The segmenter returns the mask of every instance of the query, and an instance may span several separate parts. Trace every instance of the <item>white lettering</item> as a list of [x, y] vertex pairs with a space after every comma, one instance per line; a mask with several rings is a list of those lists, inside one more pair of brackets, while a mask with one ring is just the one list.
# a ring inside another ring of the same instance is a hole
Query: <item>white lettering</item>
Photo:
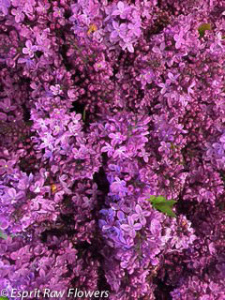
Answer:
[[17, 293], [17, 290], [16, 289], [12, 289], [11, 292], [11, 297], [16, 297], [17, 295], [16, 291]]
[[[82, 291], [78, 291], [77, 295], [78, 295], [79, 298], [84, 297], [84, 292]], [[81, 292], [81, 296], [80, 294]]]
[[85, 290], [85, 295], [86, 297], [90, 297], [91, 299], [92, 295], [93, 297], [94, 291], [90, 291], [86, 292]]
[[105, 291], [105, 298], [108, 298], [109, 296], [109, 291]]
[[71, 287], [68, 291], [67, 297], [71, 297], [74, 293], [74, 289], [72, 288]]
[[50, 297], [50, 291], [51, 293], [50, 289], [47, 289], [47, 287], [44, 291], [44, 295], [42, 296], [46, 297]]
[[28, 291], [22, 291], [21, 296], [21, 300], [23, 300], [23, 299], [28, 297], [29, 293]]
[[64, 295], [65, 291], [51, 291], [50, 294], [51, 299], [53, 297], [62, 298]]

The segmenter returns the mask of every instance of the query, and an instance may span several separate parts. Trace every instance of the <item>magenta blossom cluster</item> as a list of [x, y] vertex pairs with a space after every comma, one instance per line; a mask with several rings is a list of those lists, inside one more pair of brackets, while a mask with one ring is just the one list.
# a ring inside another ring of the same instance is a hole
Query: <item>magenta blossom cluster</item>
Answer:
[[220, 0], [164, 0], [128, 0], [124, 1], [112, 0], [0, 0], [0, 289], [8, 294], [8, 300], [21, 299], [10, 296], [13, 289], [31, 292], [38, 288], [44, 298], [43, 290], [64, 291], [74, 288], [85, 291], [107, 291], [109, 300], [225, 300], [225, 243], [225, 66], [225, 3]]

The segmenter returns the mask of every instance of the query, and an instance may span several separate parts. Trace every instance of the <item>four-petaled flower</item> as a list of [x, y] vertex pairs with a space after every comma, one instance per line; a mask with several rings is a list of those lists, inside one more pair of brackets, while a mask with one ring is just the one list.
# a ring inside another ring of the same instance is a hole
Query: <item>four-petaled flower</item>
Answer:
[[13, 168], [12, 168], [14, 164], [13, 162], [4, 160], [5, 159], [0, 159], [0, 175], [3, 175], [5, 173], [9, 174], [13, 172]]
[[128, 15], [131, 11], [131, 8], [130, 7], [125, 5], [122, 1], [119, 1], [117, 5], [117, 9], [114, 11], [113, 11], [112, 15], [115, 16], [120, 16], [121, 19], [126, 19]]
[[153, 74], [152, 70], [148, 69], [149, 70], [143, 70], [142, 75], [141, 73], [137, 79], [137, 80], [141, 81], [141, 83], [144, 87], [148, 82], [148, 84], [152, 83], [152, 81], [154, 77], [154, 72]]
[[15, 16], [15, 20], [18, 24], [19, 23], [23, 21], [25, 17], [23, 13], [21, 8], [16, 8], [18, 9], [12, 9], [11, 13]]
[[161, 152], [165, 152], [167, 154], [170, 152], [171, 148], [171, 144], [167, 142], [163, 141], [162, 140], [160, 144], [162, 145], [159, 147], [159, 151]]
[[29, 245], [25, 245], [27, 246], [21, 248], [17, 251], [11, 253], [10, 258], [15, 261], [16, 261], [16, 264], [22, 265], [22, 264], [29, 262], [29, 260], [31, 256], [31, 254], [29, 250], [30, 246]]
[[63, 8], [55, 7], [54, 6], [53, 11], [54, 9], [53, 16], [57, 18], [58, 17], [62, 17], [64, 13], [64, 9]]
[[54, 85], [56, 86], [51, 85], [53, 86], [50, 86], [50, 90], [52, 91], [53, 95], [56, 95], [54, 96], [62, 94], [61, 86], [58, 84]]
[[128, 38], [125, 37], [124, 39], [120, 41], [120, 45], [124, 51], [125, 50], [127, 49], [130, 53], [134, 53], [134, 49], [133, 44], [134, 44], [134, 40], [130, 40], [129, 36]]
[[174, 37], [175, 42], [176, 40], [175, 47], [176, 49], [180, 49], [183, 43], [184, 44], [185, 44], [185, 40], [183, 38], [183, 32], [181, 31], [180, 30], [179, 34], [175, 34]]
[[117, 194], [118, 192], [119, 196], [123, 196], [126, 195], [127, 192], [126, 183], [124, 180], [120, 180], [120, 178], [119, 177], [115, 177], [115, 181], [111, 184], [110, 188], [111, 192]]
[[160, 86], [162, 88], [160, 92], [162, 95], [165, 94], [170, 86], [171, 81], [170, 80], [166, 80], [166, 82], [164, 83], [159, 83], [158, 86]]
[[119, 132], [115, 132], [117, 133], [110, 133], [109, 136], [112, 140], [111, 143], [113, 147], [117, 145], [117, 144], [121, 144], [126, 138]]
[[31, 58], [34, 56], [34, 52], [38, 50], [37, 47], [37, 46], [32, 45], [32, 44], [30, 40], [27, 40], [25, 44], [26, 46], [26, 48], [23, 48], [22, 52], [25, 54], [28, 54], [30, 57]]
[[101, 71], [105, 69], [106, 69], [107, 65], [107, 62], [106, 64], [105, 60], [98, 62], [94, 64], [94, 67], [95, 71], [98, 71], [96, 72]]
[[17, 202], [19, 200], [25, 196], [25, 193], [21, 191], [17, 193], [17, 191], [13, 188], [9, 188], [6, 192], [3, 197], [3, 201], [4, 200], [6, 204], [13, 204]]
[[11, 111], [13, 111], [17, 108], [16, 107], [15, 105], [12, 105], [10, 98], [5, 98], [0, 104], [0, 109], [1, 109], [5, 112], [7, 113]]
[[170, 78], [166, 81], [169, 83], [171, 83], [178, 84], [177, 79], [180, 75], [181, 74], [175, 75], [173, 75], [170, 71], [168, 74], [168, 78]]
[[125, 151], [127, 151], [127, 148], [124, 146], [119, 147], [121, 148], [116, 149], [116, 150], [113, 155], [113, 158], [117, 158], [122, 159], [123, 157], [127, 157], [127, 154], [126, 156]]
[[8, 14], [8, 10], [11, 4], [10, 2], [12, 1], [9, 0], [0, 0], [0, 11], [2, 11], [3, 15], [7, 15]]
[[135, 35], [136, 37], [140, 37], [141, 33], [140, 24], [136, 23], [135, 24], [132, 23], [128, 24], [129, 34], [130, 35]]
[[38, 6], [36, 9], [39, 14], [46, 14], [51, 5], [49, 3], [45, 4], [46, 3], [40, 3], [39, 1]]
[[121, 227], [123, 230], [127, 232], [130, 237], [135, 238], [136, 234], [136, 231], [140, 230], [142, 227], [143, 226], [139, 223], [134, 224], [135, 218], [134, 220], [133, 216], [128, 216], [128, 224], [122, 224]]
[[110, 40], [112, 43], [115, 42], [119, 41], [120, 39], [124, 39], [126, 37], [127, 31], [127, 25], [125, 24], [119, 24], [118, 22], [114, 21], [112, 23], [113, 29], [110, 35]]
[[145, 225], [146, 223], [146, 218], [144, 218], [150, 215], [150, 213], [151, 212], [142, 210], [141, 206], [138, 203], [135, 208], [136, 214], [133, 214], [132, 216], [135, 220], [139, 220], [141, 225]]

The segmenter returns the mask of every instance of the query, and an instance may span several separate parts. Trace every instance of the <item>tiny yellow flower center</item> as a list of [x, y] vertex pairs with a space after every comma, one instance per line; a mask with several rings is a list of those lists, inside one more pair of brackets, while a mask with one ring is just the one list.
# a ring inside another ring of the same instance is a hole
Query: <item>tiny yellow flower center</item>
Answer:
[[57, 186], [54, 184], [52, 184], [51, 187], [51, 192], [54, 194], [57, 190]]
[[87, 33], [88, 33], [89, 36], [91, 33], [96, 31], [97, 30], [97, 26], [95, 24], [91, 24], [89, 28]]
[[182, 226], [186, 226], [187, 224], [187, 222], [186, 221], [182, 221]]

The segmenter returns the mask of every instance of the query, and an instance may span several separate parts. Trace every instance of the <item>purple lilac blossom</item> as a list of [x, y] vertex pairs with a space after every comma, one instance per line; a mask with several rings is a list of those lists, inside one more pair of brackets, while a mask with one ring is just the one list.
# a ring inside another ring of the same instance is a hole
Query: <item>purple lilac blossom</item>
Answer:
[[[108, 291], [109, 300], [154, 300], [158, 299], [187, 300], [224, 300], [225, 259], [224, 254], [225, 218], [224, 202], [225, 192], [225, 39], [224, 2], [218, 0], [156, 1], [59, 0], [0, 0], [0, 289], [10, 293], [13, 289], [31, 291], [46, 288], [56, 291], [78, 288], [83, 291]], [[150, 201], [152, 195], [166, 201], [156, 206]]]

